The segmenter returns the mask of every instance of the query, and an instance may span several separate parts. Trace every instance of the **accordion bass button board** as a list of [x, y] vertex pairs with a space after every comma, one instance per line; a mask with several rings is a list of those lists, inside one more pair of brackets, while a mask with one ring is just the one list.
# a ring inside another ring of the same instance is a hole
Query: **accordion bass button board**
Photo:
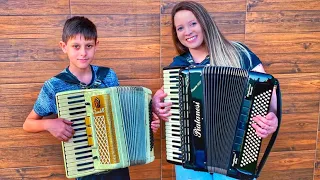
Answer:
[[133, 86], [120, 86], [111, 88], [97, 89], [75, 90], [57, 93], [56, 98], [57, 104], [58, 116], [73, 122], [72, 127], [75, 132], [74, 136], [67, 142], [62, 142], [62, 147], [66, 173], [67, 178], [75, 178], [103, 172], [115, 169], [136, 165], [149, 163], [154, 161], [154, 146], [153, 133], [151, 127], [152, 116], [151, 115], [151, 90], [143, 87]]

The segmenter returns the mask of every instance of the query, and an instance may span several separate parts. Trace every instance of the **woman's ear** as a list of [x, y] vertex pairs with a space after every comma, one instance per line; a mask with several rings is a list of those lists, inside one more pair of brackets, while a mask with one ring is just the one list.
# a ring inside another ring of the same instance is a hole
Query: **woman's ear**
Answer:
[[66, 47], [67, 46], [65, 42], [61, 41], [60, 40], [59, 45], [60, 47], [65, 54], [67, 52]]

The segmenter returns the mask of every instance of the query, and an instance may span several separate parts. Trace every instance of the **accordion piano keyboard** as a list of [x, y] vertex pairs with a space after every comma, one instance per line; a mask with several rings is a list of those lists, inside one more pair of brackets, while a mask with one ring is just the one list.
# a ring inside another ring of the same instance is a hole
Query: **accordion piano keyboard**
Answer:
[[165, 123], [166, 141], [166, 150], [167, 160], [170, 161], [177, 163], [181, 163], [182, 162], [181, 157], [181, 148], [180, 127], [179, 102], [179, 69], [167, 69], [169, 70], [164, 70], [163, 74], [164, 82], [164, 92], [168, 95], [165, 99], [164, 101], [167, 102], [169, 101], [172, 102], [171, 113], [172, 114], [169, 118], [169, 121]]
[[86, 113], [85, 100], [83, 93], [76, 93], [78, 94], [65, 95], [59, 96], [59, 104], [58, 102], [59, 110], [59, 117], [67, 119], [73, 122], [72, 128], [74, 129], [75, 133], [73, 137], [67, 142], [64, 142], [64, 153], [66, 161], [66, 167], [68, 176], [71, 176], [81, 174], [85, 174], [94, 171], [93, 159], [90, 146], [88, 146], [88, 139], [85, 122]]

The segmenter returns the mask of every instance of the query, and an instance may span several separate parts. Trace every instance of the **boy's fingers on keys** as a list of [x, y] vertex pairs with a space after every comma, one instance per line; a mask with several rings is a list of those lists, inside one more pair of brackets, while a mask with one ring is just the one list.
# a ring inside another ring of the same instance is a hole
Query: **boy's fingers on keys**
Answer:
[[70, 126], [66, 126], [66, 131], [71, 132], [69, 133], [74, 133], [74, 131], [72, 127]]

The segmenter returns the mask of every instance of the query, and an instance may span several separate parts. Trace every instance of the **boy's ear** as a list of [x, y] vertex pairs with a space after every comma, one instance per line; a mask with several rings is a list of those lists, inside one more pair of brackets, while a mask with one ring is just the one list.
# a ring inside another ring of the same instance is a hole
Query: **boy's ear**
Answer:
[[99, 44], [99, 43], [98, 39], [95, 44], [96, 48], [95, 49], [95, 52], [97, 48]]
[[60, 47], [65, 54], [67, 52], [66, 47], [67, 46], [65, 42], [61, 41], [60, 40], [59, 45]]

